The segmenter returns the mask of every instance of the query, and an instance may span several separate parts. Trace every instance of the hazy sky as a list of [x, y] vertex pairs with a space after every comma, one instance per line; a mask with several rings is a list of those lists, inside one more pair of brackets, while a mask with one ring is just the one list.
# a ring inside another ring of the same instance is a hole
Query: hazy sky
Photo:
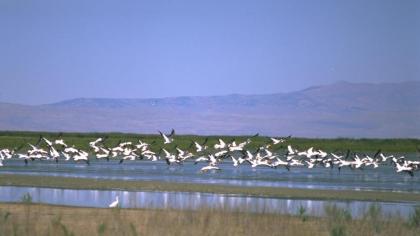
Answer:
[[151, 1], [129, 0], [124, 1], [90, 0], [0, 0], [0, 101], [33, 104], [47, 103], [77, 97], [143, 98], [188, 95], [215, 95], [235, 93], [255, 94], [294, 91], [312, 85], [325, 84], [340, 80], [360, 82], [385, 82], [420, 79], [420, 0], [352, 0], [264, 1], [230, 0], [212, 1], [182, 0]]

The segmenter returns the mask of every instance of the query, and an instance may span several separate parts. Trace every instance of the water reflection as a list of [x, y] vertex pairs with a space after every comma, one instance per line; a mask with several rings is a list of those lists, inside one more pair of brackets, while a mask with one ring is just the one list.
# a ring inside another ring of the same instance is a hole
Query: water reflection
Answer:
[[[360, 217], [368, 208], [373, 202], [359, 201], [351, 201], [347, 202], [337, 201], [301, 200], [253, 197], [233, 195], [198, 193], [172, 192], [140, 192], [118, 191], [61, 189], [29, 187], [0, 186], [0, 202], [20, 202], [24, 194], [29, 193], [32, 197], [32, 202], [51, 204], [102, 208], [108, 206], [115, 198], [118, 194], [122, 208], [164, 208], [187, 209], [212, 208], [222, 208], [232, 210], [242, 210], [254, 212], [260, 212], [290, 214], [297, 214], [299, 207], [301, 206], [305, 207], [308, 215], [317, 216], [323, 216], [326, 204], [335, 204], [341, 208], [348, 209], [353, 217]], [[381, 208], [384, 215], [399, 215], [406, 218], [413, 210], [415, 203], [396, 203], [376, 202]]]

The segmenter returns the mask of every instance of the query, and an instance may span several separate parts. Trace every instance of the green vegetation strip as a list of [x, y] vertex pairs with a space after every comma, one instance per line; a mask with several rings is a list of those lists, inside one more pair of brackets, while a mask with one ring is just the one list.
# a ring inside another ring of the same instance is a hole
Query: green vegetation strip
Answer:
[[[286, 143], [273, 146], [272, 149], [277, 152], [285, 151], [288, 143], [299, 150], [306, 149], [312, 147], [330, 152], [339, 152], [343, 153], [349, 149], [356, 152], [363, 152], [373, 154], [379, 149], [386, 153], [416, 153], [417, 149], [420, 145], [420, 139], [355, 139], [347, 138], [325, 139], [318, 139], [293, 137]], [[159, 135], [123, 133], [63, 133], [62, 137], [69, 146], [74, 145], [79, 148], [90, 151], [88, 143], [100, 137], [108, 137], [104, 145], [111, 147], [116, 145], [121, 141], [127, 141], [138, 142], [139, 139], [149, 143], [153, 143], [152, 150], [157, 151], [162, 147], [172, 150], [176, 146], [186, 150], [190, 145], [192, 140], [202, 142], [209, 137], [207, 145], [211, 147], [218, 142], [218, 137], [228, 142], [235, 138], [237, 143], [247, 140], [250, 136], [208, 136], [186, 135], [175, 135], [175, 142], [169, 145], [163, 145], [162, 139]], [[58, 138], [59, 134], [50, 132], [36, 132], [14, 131], [0, 131], [0, 148], [16, 148], [25, 143], [25, 146], [19, 151], [24, 153], [28, 148], [27, 143], [36, 143], [40, 135], [52, 140]], [[254, 150], [270, 141], [269, 137], [257, 137], [252, 139], [252, 143], [247, 145], [247, 149]], [[46, 148], [45, 143], [42, 142], [42, 146]]]
[[159, 191], [182, 192], [194, 192], [243, 195], [252, 196], [281, 198], [298, 199], [329, 200], [340, 200], [345, 201], [349, 200], [372, 201], [399, 202], [420, 202], [420, 194], [416, 193], [392, 192], [370, 191], [334, 190], [322, 190], [266, 187], [253, 187], [231, 186], [207, 184], [184, 183], [153, 181], [136, 181], [75, 178], [44, 176], [6, 175], [0, 175], [0, 186], [21, 186], [78, 189], [113, 190], [142, 191]]

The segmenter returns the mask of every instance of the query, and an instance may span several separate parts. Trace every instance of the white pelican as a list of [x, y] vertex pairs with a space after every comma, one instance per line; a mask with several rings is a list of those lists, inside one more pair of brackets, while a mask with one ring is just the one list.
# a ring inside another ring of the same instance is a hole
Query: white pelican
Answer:
[[8, 159], [12, 158], [14, 151], [10, 151], [9, 149], [2, 149], [4, 150], [0, 150], [0, 159], [1, 157], [4, 161], [4, 159]]
[[32, 150], [28, 150], [28, 154], [30, 155], [35, 154], [46, 154], [44, 155], [48, 154], [48, 152], [31, 144], [28, 144], [31, 146]]
[[90, 163], [88, 157], [88, 153], [82, 150], [78, 150], [78, 152], [77, 153], [73, 155], [73, 160], [77, 162], [78, 161], [84, 161], [89, 165]]
[[64, 156], [65, 160], [65, 161], [69, 161], [71, 159], [71, 155], [68, 153], [62, 151], [61, 154]]
[[251, 141], [249, 138], [247, 141], [237, 144], [236, 143], [234, 140], [231, 144], [227, 145], [228, 148], [230, 152], [238, 151], [242, 151], [246, 145], [250, 143]]
[[160, 135], [161, 135], [164, 140], [164, 144], [168, 144], [172, 143], [174, 139], [173, 138], [174, 133], [175, 135], [175, 131], [173, 128], [170, 135], [166, 135], [164, 134], [160, 131], [158, 131]]
[[287, 150], [288, 148], [288, 153], [286, 154], [291, 155], [297, 155], [298, 154], [298, 150], [296, 149], [294, 149], [290, 146], [292, 145], [288, 145]]
[[224, 150], [220, 151], [214, 154], [215, 157], [221, 157], [225, 155], [230, 151], [227, 150]]
[[284, 166], [288, 171], [290, 170], [289, 163], [290, 162], [286, 162], [278, 158], [276, 158], [276, 160], [273, 164], [272, 162], [272, 167], [277, 168], [279, 166]]
[[381, 153], [378, 155], [382, 158], [381, 159], [382, 162], [386, 162], [388, 159], [393, 158], [395, 157], [393, 155], [385, 156], [385, 155]]
[[411, 175], [409, 176], [414, 176], [413, 172], [414, 168], [412, 166], [408, 166], [404, 164], [406, 163], [403, 164], [405, 165], [400, 165], [397, 161], [396, 166], [397, 170], [396, 171], [397, 173], [402, 172], [407, 172], [407, 173]]
[[206, 144], [208, 139], [207, 137], [203, 144], [200, 144], [195, 141], [193, 142], [195, 146], [196, 150], [196, 152], [201, 152], [207, 149], [208, 147], [209, 146], [205, 146], [205, 142]]
[[75, 154], [78, 153], [79, 150], [77, 149], [73, 146], [72, 147], [68, 147], [64, 149], [64, 152], [67, 153]]
[[67, 147], [67, 145], [64, 141], [63, 139], [58, 139], [54, 141], [54, 144], [64, 146], [62, 147]]
[[53, 158], [57, 163], [58, 161], [58, 160], [60, 156], [60, 155], [57, 151], [53, 146], [50, 146], [50, 154], [51, 158]]
[[214, 164], [210, 163], [209, 165], [204, 167], [199, 170], [202, 172], [206, 172], [212, 170], [220, 171], [221, 169], [217, 166]]
[[209, 161], [209, 158], [206, 156], [201, 156], [197, 158], [196, 157], [194, 164], [196, 164], [201, 161]]
[[314, 151], [313, 152], [313, 147], [310, 147], [308, 150], [304, 151], [298, 153], [299, 156], [306, 156], [307, 158], [311, 158], [313, 156], [318, 155], [318, 152]]
[[259, 158], [255, 160], [254, 160], [251, 165], [252, 168], [254, 168], [258, 166], [264, 166], [273, 167], [269, 160], [263, 160]]
[[122, 157], [119, 163], [120, 164], [122, 164], [124, 160], [129, 160], [133, 161], [137, 159], [135, 158], [139, 158], [137, 157], [139, 156], [134, 153], [127, 155]]
[[233, 162], [233, 166], [235, 166], [235, 167], [239, 165], [239, 160], [235, 159], [231, 154], [230, 156]]
[[163, 148], [160, 150], [165, 152], [165, 159], [168, 165], [172, 165], [170, 164], [173, 163], [181, 164], [181, 161], [177, 158], [178, 157], [174, 155], [167, 151], [167, 150]]
[[304, 164], [299, 160], [293, 159], [289, 164], [289, 166], [303, 166]]
[[278, 138], [280, 139], [274, 138], [270, 138], [271, 142], [272, 140], [273, 145], [274, 145], [285, 142], [287, 139], [291, 137], [292, 136], [289, 136], [285, 138]]
[[54, 144], [49, 140], [44, 137], [42, 137], [42, 141], [43, 139], [45, 143], [50, 147]]
[[315, 165], [315, 163], [307, 161], [305, 161], [307, 165], [308, 170], [309, 169], [312, 169]]
[[109, 206], [109, 208], [115, 208], [119, 206], [119, 198], [117, 194], [115, 201], [112, 202]]
[[221, 139], [218, 139], [219, 143], [220, 144], [215, 144], [214, 147], [216, 149], [222, 149], [226, 147], [227, 146], [225, 142]]
[[96, 156], [97, 159], [106, 158], [108, 161], [111, 154], [111, 151], [107, 149], [101, 147], [100, 150], [101, 151], [103, 152], [101, 153], [97, 153]]

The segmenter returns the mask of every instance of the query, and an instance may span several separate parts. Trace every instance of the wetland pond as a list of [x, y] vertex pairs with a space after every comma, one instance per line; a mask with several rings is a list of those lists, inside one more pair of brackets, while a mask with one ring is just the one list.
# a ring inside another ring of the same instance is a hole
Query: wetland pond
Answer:
[[294, 214], [298, 214], [299, 208], [304, 206], [307, 215], [314, 216], [325, 216], [325, 207], [329, 205], [334, 205], [340, 208], [348, 210], [352, 217], [359, 218], [366, 212], [373, 203], [380, 208], [381, 212], [384, 216], [398, 216], [406, 218], [413, 212], [416, 203], [407, 202], [403, 203], [374, 202], [366, 201], [333, 201], [311, 200], [297, 200], [276, 198], [254, 197], [237, 195], [219, 194], [178, 192], [136, 191], [102, 190], [84, 190], [29, 187], [0, 186], [0, 202], [22, 202], [25, 195], [31, 197], [31, 202], [38, 203], [84, 207], [106, 208], [118, 195], [120, 203], [120, 207], [125, 208], [171, 209], [177, 209], [190, 210], [206, 208], [213, 209], [222, 209], [236, 211], [244, 211], [260, 213]]
[[[17, 174], [39, 176], [51, 176], [99, 179], [153, 181], [227, 185], [237, 186], [272, 187], [280, 187], [310, 189], [384, 191], [420, 193], [420, 176], [415, 173], [414, 177], [396, 172], [392, 166], [382, 166], [376, 169], [352, 170], [344, 167], [340, 172], [335, 168], [320, 168], [309, 169], [302, 167], [293, 167], [288, 171], [282, 167], [278, 169], [246, 166], [234, 167], [228, 162], [219, 164], [221, 171], [204, 173], [198, 172], [204, 163], [195, 164], [190, 161], [179, 166], [168, 166], [165, 162], [137, 161], [127, 161], [120, 165], [117, 161], [92, 161], [90, 165], [83, 163], [43, 161], [35, 161], [25, 165], [23, 161], [15, 160], [8, 160], [0, 170], [0, 174]], [[418, 202], [391, 202], [347, 201], [332, 201], [296, 199], [269, 198], [265, 197], [204, 193], [137, 191], [57, 189], [52, 188], [0, 186], [0, 202], [21, 202], [24, 194], [29, 193], [33, 202], [60, 205], [106, 208], [119, 195], [121, 207], [126, 208], [188, 209], [217, 208], [243, 211], [289, 214], [297, 214], [301, 206], [305, 208], [307, 215], [316, 216], [323, 216], [325, 212], [325, 207], [333, 204], [340, 208], [348, 210], [353, 217], [361, 217], [371, 205], [375, 204], [380, 207], [383, 215], [390, 215], [408, 217]]]
[[146, 161], [127, 161], [120, 165], [117, 161], [92, 161], [90, 165], [83, 163], [43, 161], [34, 161], [25, 166], [24, 162], [20, 160], [4, 161], [4, 166], [0, 168], [0, 174], [18, 174], [44, 176], [74, 177], [98, 179], [129, 180], [156, 181], [227, 185], [261, 187], [281, 187], [311, 189], [344, 190], [365, 190], [403, 192], [413, 192], [420, 193], [420, 172], [415, 172], [414, 178], [404, 173], [396, 173], [392, 166], [381, 166], [377, 169], [369, 168], [362, 170], [352, 170], [344, 167], [340, 172], [336, 169], [319, 167], [310, 169], [303, 167], [292, 167], [289, 172], [284, 168], [275, 168], [262, 167], [252, 168], [248, 165], [234, 167], [228, 161], [219, 165], [222, 170], [218, 172], [199, 173], [200, 168], [206, 164], [202, 163], [195, 165], [191, 161], [178, 166], [169, 166], [163, 161], [156, 162]]

